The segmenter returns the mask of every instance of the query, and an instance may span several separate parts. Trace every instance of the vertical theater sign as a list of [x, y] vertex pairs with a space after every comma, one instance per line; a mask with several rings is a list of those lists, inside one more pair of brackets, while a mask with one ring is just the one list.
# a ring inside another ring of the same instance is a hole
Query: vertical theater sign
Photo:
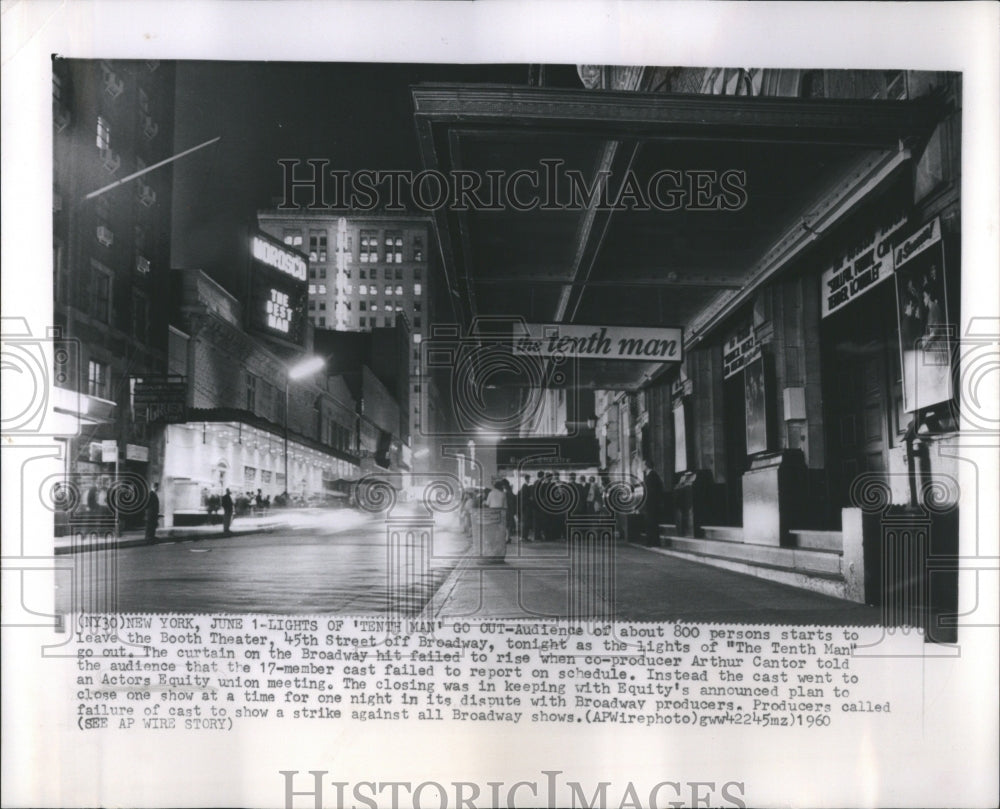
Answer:
[[307, 256], [260, 232], [255, 232], [250, 235], [249, 277], [248, 281], [250, 294], [247, 309], [247, 330], [300, 347], [305, 337], [307, 290]]

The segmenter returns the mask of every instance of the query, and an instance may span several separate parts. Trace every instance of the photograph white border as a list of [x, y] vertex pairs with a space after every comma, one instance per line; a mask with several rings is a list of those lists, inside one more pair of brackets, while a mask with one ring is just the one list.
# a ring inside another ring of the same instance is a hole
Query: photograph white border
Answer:
[[[23, 0], [2, 5], [3, 122], [2, 309], [4, 317], [24, 317], [35, 334], [51, 323], [51, 54], [83, 58], [525, 63], [920, 69], [963, 72], [962, 325], [998, 316], [998, 113], [998, 8], [995, 4], [507, 2], [458, 3], [402, 2], [151, 2]], [[553, 769], [589, 785], [605, 779], [619, 785], [662, 781], [744, 781], [749, 805], [994, 806], [997, 798], [997, 625], [961, 634], [961, 659], [924, 661], [917, 679], [893, 684], [923, 712], [871, 723], [869, 733], [743, 731], [690, 734], [611, 726], [586, 731], [504, 725], [492, 730], [470, 725], [392, 727], [374, 724], [360, 732], [352, 722], [306, 729], [291, 723], [249, 725], [237, 735], [125, 734], [102, 736], [100, 745], [77, 730], [61, 692], [70, 686], [39, 652], [49, 632], [12, 628], [3, 630], [3, 800], [5, 805], [283, 806], [282, 769], [328, 769], [330, 780], [518, 781]], [[2, 464], [4, 564], [22, 535], [51, 514], [25, 504], [23, 527], [16, 501], [22, 494], [15, 464]], [[995, 497], [980, 498], [978, 555], [996, 561], [998, 529]], [[996, 467], [981, 467], [977, 484], [982, 494], [999, 491]], [[983, 591], [983, 615], [997, 615], [997, 592]], [[877, 665], [887, 679], [899, 675], [890, 659]], [[987, 407], [996, 412], [995, 390], [983, 390]], [[963, 530], [963, 552], [971, 547]]]

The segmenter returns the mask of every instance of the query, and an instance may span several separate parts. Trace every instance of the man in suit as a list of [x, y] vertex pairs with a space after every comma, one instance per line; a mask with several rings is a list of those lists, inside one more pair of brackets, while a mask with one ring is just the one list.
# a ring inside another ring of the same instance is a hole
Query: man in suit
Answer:
[[662, 480], [649, 460], [644, 460], [644, 476], [643, 480], [645, 493], [645, 499], [643, 505], [643, 512], [645, 519], [645, 545], [650, 546], [659, 546], [659, 523], [663, 501], [663, 485]]
[[227, 488], [222, 498], [223, 520], [223, 532], [226, 536], [230, 535], [230, 527], [232, 519], [234, 505], [230, 490]]
[[160, 502], [158, 495], [158, 484], [153, 483], [150, 489], [146, 507], [145, 518], [145, 538], [147, 542], [151, 542], [155, 540], [156, 531], [159, 517]]
[[548, 502], [550, 479], [548, 472], [541, 472], [534, 488], [534, 516], [535, 536], [538, 541], [550, 541], [551, 537], [550, 515], [544, 509], [543, 504]]
[[531, 481], [531, 475], [526, 474], [517, 494], [520, 522], [520, 534], [522, 541], [531, 542], [534, 538], [534, 486]]

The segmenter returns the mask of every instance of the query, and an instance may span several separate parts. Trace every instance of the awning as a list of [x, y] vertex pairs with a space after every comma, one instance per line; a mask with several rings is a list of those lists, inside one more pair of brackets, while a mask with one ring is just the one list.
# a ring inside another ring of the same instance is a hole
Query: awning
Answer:
[[[471, 85], [422, 85], [412, 88], [417, 131], [424, 166], [468, 187], [479, 181], [476, 200], [489, 202], [497, 182], [520, 203], [433, 207], [434, 223], [457, 320], [467, 328], [479, 318], [518, 318], [532, 324], [579, 324], [682, 329], [685, 351], [793, 257], [879, 189], [885, 189], [909, 165], [909, 146], [926, 136], [943, 112], [935, 99], [893, 101], [687, 95]], [[677, 363], [584, 360], [578, 363], [574, 385], [594, 389], [636, 389]], [[585, 194], [603, 185], [607, 193]]]

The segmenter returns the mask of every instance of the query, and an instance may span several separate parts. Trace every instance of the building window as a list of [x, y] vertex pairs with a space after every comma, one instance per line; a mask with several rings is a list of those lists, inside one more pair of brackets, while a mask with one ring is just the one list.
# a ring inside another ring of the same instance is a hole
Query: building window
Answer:
[[360, 234], [361, 241], [360, 256], [361, 263], [376, 263], [378, 260], [378, 241], [377, 232], [373, 230], [362, 230]]
[[309, 237], [309, 261], [324, 263], [327, 261], [327, 236], [325, 233], [312, 231]]
[[316, 271], [314, 268], [310, 268], [308, 272], [308, 276], [310, 280], [315, 280], [316, 278]]
[[359, 294], [363, 295], [367, 295], [368, 293], [368, 286], [363, 284], [359, 286]]
[[359, 304], [359, 311], [367, 311], [367, 306], [366, 301], [360, 301]]
[[416, 334], [413, 334], [413, 340], [414, 344], [420, 344], [422, 340], [422, 335], [418, 333], [414, 333]]
[[422, 236], [415, 236], [413, 239], [413, 260], [418, 262], [423, 261], [423, 253], [424, 245]]
[[99, 150], [104, 151], [111, 149], [111, 130], [108, 121], [102, 116], [98, 116], [96, 132], [96, 144]]
[[422, 271], [419, 269], [414, 269], [413, 274], [413, 278], [416, 283], [422, 281]]
[[110, 272], [104, 268], [93, 266], [91, 277], [91, 316], [103, 323], [110, 323], [111, 307], [111, 291], [112, 285]]
[[393, 287], [390, 285], [385, 285], [384, 290], [384, 294], [388, 296], [392, 295], [393, 293]]
[[413, 304], [413, 311], [416, 312], [421, 312], [422, 310], [422, 303], [419, 301], [414, 301]]
[[315, 310], [316, 306], [316, 302], [314, 300], [310, 300], [308, 303], [308, 309], [311, 311]]
[[317, 285], [317, 290], [318, 294], [324, 295], [327, 293], [327, 289], [326, 284], [321, 284]]
[[402, 285], [398, 285], [395, 287], [395, 291], [396, 295], [402, 295], [403, 293], [403, 287]]
[[88, 395], [104, 399], [109, 399], [110, 381], [109, 365], [91, 359], [88, 364]]
[[326, 279], [327, 275], [327, 271], [325, 267], [321, 267], [319, 270], [318, 274], [320, 279]]
[[414, 328], [418, 328], [417, 329], [421, 328], [422, 322], [421, 316], [415, 314], [414, 319]]
[[319, 301], [319, 307], [318, 307], [320, 311], [325, 311], [326, 309], [326, 303], [325, 301], [321, 301], [320, 303]]
[[359, 278], [363, 280], [367, 278], [367, 270], [365, 269], [361, 269], [359, 273]]
[[250, 373], [246, 373], [245, 378], [245, 407], [249, 412], [254, 412], [256, 407], [257, 381], [257, 377]]
[[403, 272], [401, 268], [397, 268], [395, 272], [395, 280], [402, 280], [403, 278]]
[[319, 327], [321, 328], [325, 328], [326, 326], [326, 318], [324, 317], [320, 317], [319, 320]]
[[422, 294], [422, 284], [418, 283], [415, 283], [413, 289], [414, 295], [419, 296]]
[[300, 231], [290, 230], [284, 230], [283, 235], [283, 240], [285, 244], [292, 246], [302, 246], [302, 236]]

